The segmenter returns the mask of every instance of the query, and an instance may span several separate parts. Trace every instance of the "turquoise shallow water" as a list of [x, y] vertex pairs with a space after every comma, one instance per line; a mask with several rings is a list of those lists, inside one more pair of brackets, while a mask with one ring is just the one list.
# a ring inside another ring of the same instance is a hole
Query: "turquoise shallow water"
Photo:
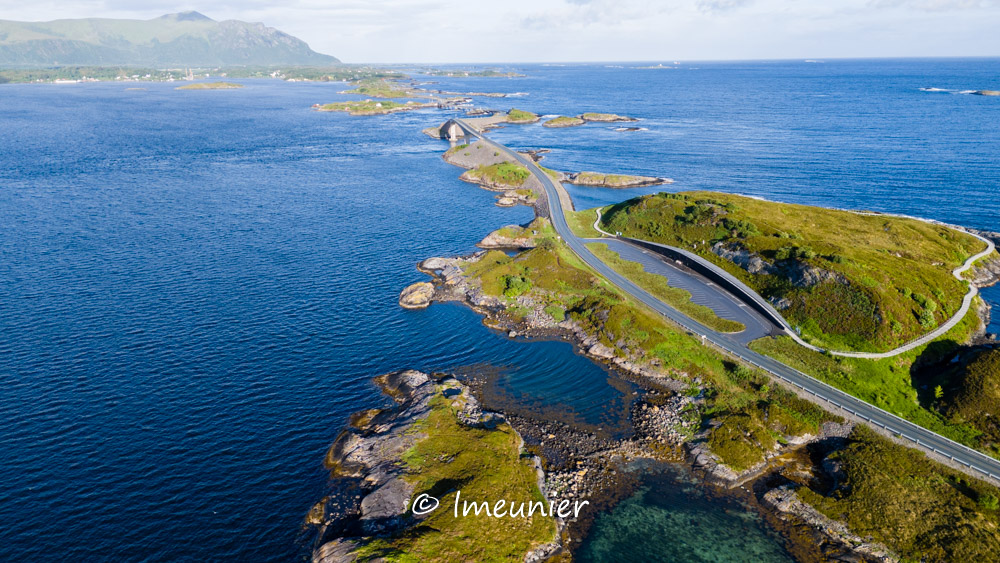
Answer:
[[[602, 425], [619, 423], [626, 412], [628, 389], [562, 342], [512, 341], [483, 327], [477, 314], [455, 304], [404, 312], [395, 303], [401, 287], [424, 278], [413, 266], [427, 256], [467, 253], [490, 229], [531, 219], [527, 208], [496, 209], [492, 194], [456, 180], [459, 171], [439, 159], [444, 145], [419, 133], [444, 118], [440, 112], [424, 111], [369, 119], [308, 111], [313, 103], [336, 100], [344, 85], [249, 81], [242, 91], [177, 92], [169, 84], [148, 84], [145, 91], [126, 91], [122, 84], [0, 86], [0, 405], [5, 423], [0, 428], [0, 560], [288, 560], [305, 556], [301, 518], [325, 489], [322, 455], [350, 412], [386, 403], [369, 382], [373, 375], [404, 367], [438, 371], [480, 364], [501, 369], [500, 386], [523, 405]], [[602, 124], [552, 131], [535, 125], [500, 129], [495, 137], [518, 148], [552, 148], [545, 164], [554, 168], [666, 175], [678, 180], [670, 189], [713, 188], [805, 203], [895, 211], [997, 230], [1000, 211], [1000, 100], [956, 93], [964, 89], [994, 88], [1000, 65], [994, 60], [798, 63], [737, 63], [692, 65], [677, 71], [590, 66], [522, 68], [528, 77], [509, 80], [439, 79], [445, 89], [523, 91], [527, 97], [482, 100], [485, 105], [514, 106], [546, 114], [612, 111], [639, 116], [646, 131], [623, 133]], [[695, 546], [691, 521], [670, 514], [694, 507], [700, 531], [731, 528], [739, 511], [691, 493], [663, 498], [654, 483], [621, 517]], [[580, 208], [625, 199], [644, 190], [609, 191], [578, 189], [572, 192]], [[629, 527], [609, 521], [604, 539], [626, 534]], [[922, 91], [921, 87], [951, 88], [955, 93]]]
[[597, 519], [577, 555], [577, 560], [583, 562], [606, 562], [611, 561], [634, 562], [658, 561], [712, 563], [732, 563], [743, 562], [778, 563], [795, 561], [782, 546], [780, 539], [767, 529], [756, 515], [735, 500], [710, 497], [691, 477], [680, 471], [667, 468], [662, 472], [649, 475], [636, 493]]

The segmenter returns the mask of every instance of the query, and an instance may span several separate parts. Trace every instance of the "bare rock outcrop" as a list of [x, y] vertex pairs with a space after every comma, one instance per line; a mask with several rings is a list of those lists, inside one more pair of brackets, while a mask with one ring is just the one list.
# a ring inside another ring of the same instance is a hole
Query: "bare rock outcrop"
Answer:
[[399, 305], [408, 309], [417, 309], [426, 308], [430, 303], [434, 295], [434, 286], [428, 282], [419, 282], [406, 287], [401, 293], [399, 297]]

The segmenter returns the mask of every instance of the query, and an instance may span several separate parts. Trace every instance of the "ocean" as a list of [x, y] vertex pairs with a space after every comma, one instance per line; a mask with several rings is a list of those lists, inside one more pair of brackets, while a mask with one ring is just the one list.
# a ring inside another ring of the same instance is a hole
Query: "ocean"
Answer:
[[[388, 404], [369, 379], [395, 369], [492, 371], [513, 404], [607, 427], [620, 425], [628, 414], [629, 387], [561, 341], [512, 340], [483, 326], [477, 314], [453, 303], [407, 312], [395, 303], [402, 287], [427, 278], [414, 268], [425, 257], [468, 253], [493, 228], [531, 220], [529, 208], [497, 209], [493, 194], [457, 180], [460, 171], [439, 158], [447, 145], [420, 132], [451, 115], [437, 109], [369, 118], [310, 111], [311, 104], [340, 100], [343, 84], [248, 80], [240, 91], [175, 91], [172, 84], [105, 84], [0, 86], [0, 408], [0, 522], [0, 560], [288, 561], [307, 557], [310, 537], [301, 524], [307, 511], [325, 492], [324, 452], [352, 411]], [[793, 202], [911, 214], [978, 228], [1000, 230], [1000, 99], [962, 94], [967, 90], [999, 88], [1000, 60], [938, 60], [688, 63], [662, 70], [638, 65], [514, 65], [524, 79], [426, 78], [449, 90], [524, 92], [523, 96], [477, 100], [488, 108], [516, 107], [548, 115], [606, 111], [642, 118], [631, 133], [605, 123], [560, 130], [533, 125], [499, 128], [493, 138], [517, 148], [549, 148], [544, 165], [565, 171], [596, 170], [672, 177], [674, 185], [634, 190], [571, 189], [578, 209], [661, 190], [713, 189]], [[625, 522], [639, 521], [644, 506], [655, 529], [679, 535], [726, 532], [736, 517], [765, 556], [785, 560], [779, 538], [695, 491], [667, 494], [654, 483], [598, 524], [586, 556], [595, 561]], [[698, 546], [698, 557], [723, 559], [740, 544], [717, 542]], [[995, 312], [991, 331], [1000, 332], [1000, 291], [984, 291]], [[684, 517], [671, 517], [671, 505], [688, 502]]]

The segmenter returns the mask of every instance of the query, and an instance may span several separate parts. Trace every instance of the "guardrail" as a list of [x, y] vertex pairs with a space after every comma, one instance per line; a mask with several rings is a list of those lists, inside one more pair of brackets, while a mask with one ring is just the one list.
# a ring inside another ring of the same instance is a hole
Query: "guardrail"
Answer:
[[[725, 353], [759, 369], [795, 388], [807, 393], [872, 425], [910, 441], [926, 451], [930, 451], [954, 462], [965, 466], [995, 481], [1000, 482], [1000, 476], [989, 471], [957, 458], [909, 435], [905, 431], [892, 428], [865, 415], [860, 412], [812, 390], [757, 362], [704, 337], [703, 342], [707, 343]], [[934, 433], [937, 437], [948, 442], [953, 446], [969, 453], [976, 457], [988, 457], [983, 453], [968, 447], [939, 434]], [[896, 420], [904, 427], [909, 425], [924, 429], [894, 414], [874, 406], [867, 405]], [[836, 394], [843, 394], [843, 392], [803, 373], [799, 372], [804, 378], [811, 379], [820, 385], [827, 387]]]
[[[847, 400], [842, 404], [818, 392], [801, 385], [778, 372], [719, 343], [707, 338], [707, 332], [703, 334], [679, 319], [668, 317], [689, 333], [701, 337], [702, 342], [710, 344], [726, 354], [755, 367], [810, 395], [888, 432], [909, 440], [922, 449], [947, 458], [999, 483], [1000, 476], [982, 468], [957, 458], [909, 435], [905, 431], [892, 428], [846, 406]], [[853, 400], [898, 422], [899, 428], [915, 428], [931, 434], [974, 459], [985, 459], [995, 463], [1000, 463], [984, 454], [930, 430], [919, 426], [885, 410], [855, 398], [828, 384], [777, 361], [758, 354], [761, 358], [768, 359], [795, 373], [806, 381], [810, 381], [832, 396]], [[483, 135], [460, 120], [456, 120], [468, 130], [472, 131], [482, 139], [486, 140]], [[649, 296], [654, 301], [663, 303], [651, 295]], [[499, 147], [503, 145], [487, 140]], [[631, 241], [636, 239], [619, 238]], [[645, 293], [640, 287], [639, 292]], [[754, 353], [747, 348], [748, 352]], [[509, 152], [513, 152], [504, 147]]]

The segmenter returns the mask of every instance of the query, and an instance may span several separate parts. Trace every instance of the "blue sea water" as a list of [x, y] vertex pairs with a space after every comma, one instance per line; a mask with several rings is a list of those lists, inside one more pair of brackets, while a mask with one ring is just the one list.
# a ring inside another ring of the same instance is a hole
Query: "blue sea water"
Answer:
[[[246, 81], [247, 88], [230, 91], [175, 91], [169, 84], [145, 84], [137, 91], [118, 84], [0, 86], [0, 481], [0, 560], [290, 560], [304, 555], [303, 515], [324, 491], [323, 452], [351, 412], [386, 402], [369, 383], [372, 376], [399, 368], [446, 370], [481, 364], [501, 369], [500, 387], [530, 408], [542, 404], [591, 424], [616, 425], [626, 413], [627, 393], [608, 372], [579, 356], [564, 342], [512, 341], [483, 327], [477, 314], [455, 304], [404, 312], [395, 303], [400, 288], [424, 278], [413, 266], [427, 256], [466, 253], [493, 227], [530, 220], [528, 208], [496, 209], [492, 194], [456, 180], [459, 172], [439, 159], [444, 145], [419, 133], [445, 116], [436, 110], [369, 118], [308, 111], [311, 104], [336, 100], [343, 85]], [[1000, 226], [1000, 99], [957, 94], [968, 89], [999, 89], [1000, 60], [933, 60], [806, 63], [704, 63], [663, 70], [595, 66], [524, 66], [525, 79], [435, 79], [448, 89], [528, 92], [524, 97], [482, 100], [482, 104], [554, 114], [609, 111], [640, 117], [644, 131], [620, 132], [603, 123], [553, 131], [536, 125], [499, 129], [494, 136], [519, 148], [551, 148], [545, 163], [552, 168], [665, 175], [678, 180], [670, 189], [718, 189], [804, 203], [893, 211], [997, 230]], [[661, 189], [609, 191], [578, 188], [572, 192], [579, 208]]]

